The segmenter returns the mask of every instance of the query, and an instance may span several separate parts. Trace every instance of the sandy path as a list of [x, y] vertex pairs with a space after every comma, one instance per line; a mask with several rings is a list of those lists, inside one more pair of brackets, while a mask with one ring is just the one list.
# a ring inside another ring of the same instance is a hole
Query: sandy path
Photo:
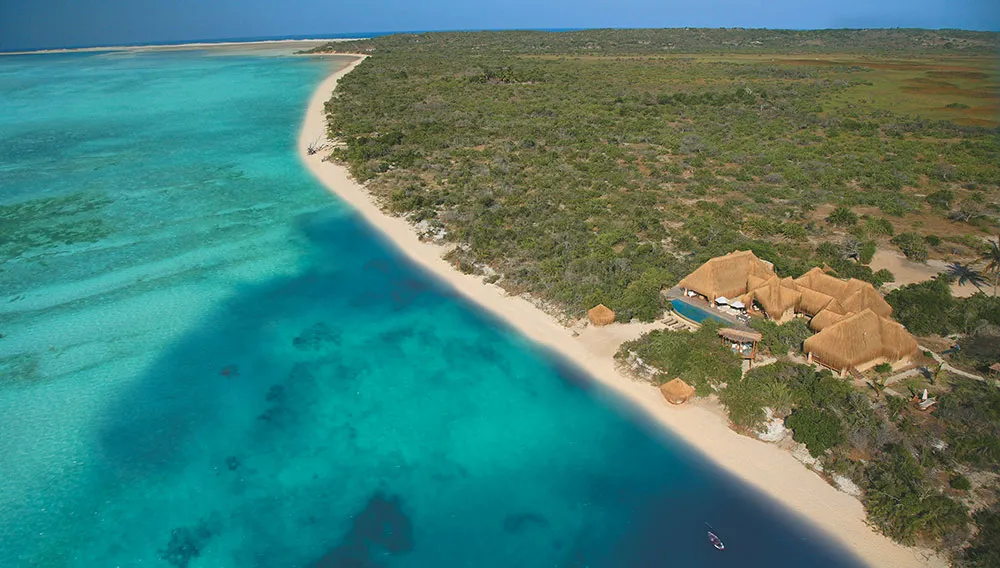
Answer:
[[[928, 280], [940, 273], [948, 271], [948, 263], [940, 260], [929, 260], [925, 263], [920, 263], [908, 260], [900, 253], [888, 250], [878, 249], [872, 259], [870, 266], [873, 271], [888, 269], [895, 276], [895, 282], [884, 285], [884, 289], [891, 290], [910, 284]], [[978, 290], [970, 284], [959, 286], [953, 282], [951, 287], [953, 296], [958, 297], [966, 297], [974, 295]], [[988, 286], [984, 286], [984, 292]]]
[[432, 272], [467, 298], [493, 313], [531, 339], [553, 350], [583, 369], [608, 390], [618, 395], [615, 399], [627, 409], [637, 410], [689, 444], [712, 461], [810, 521], [870, 565], [879, 567], [946, 566], [944, 561], [936, 557], [928, 559], [923, 551], [899, 545], [873, 531], [866, 525], [862, 504], [856, 499], [835, 489], [785, 451], [776, 446], [733, 433], [720, 413], [709, 402], [672, 408], [653, 386], [631, 380], [618, 372], [611, 356], [622, 341], [635, 337], [657, 324], [615, 324], [602, 329], [586, 328], [575, 337], [573, 332], [523, 298], [510, 296], [499, 287], [483, 283], [479, 278], [461, 273], [441, 258], [446, 248], [420, 241], [416, 233], [404, 219], [383, 214], [362, 187], [350, 179], [346, 168], [323, 160], [321, 153], [310, 156], [307, 151], [309, 144], [326, 136], [324, 104], [330, 97], [340, 77], [350, 72], [364, 57], [360, 59], [330, 76], [318, 86], [308, 105], [299, 139], [299, 155], [314, 176], [332, 192], [355, 208], [358, 213], [419, 265]]

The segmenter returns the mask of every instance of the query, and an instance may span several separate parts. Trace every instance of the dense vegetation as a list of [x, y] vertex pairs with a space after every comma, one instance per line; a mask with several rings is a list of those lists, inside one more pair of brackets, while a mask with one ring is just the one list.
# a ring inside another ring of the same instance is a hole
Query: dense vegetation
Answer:
[[625, 343], [620, 352], [621, 356], [633, 351], [644, 363], [661, 371], [655, 379], [657, 383], [662, 383], [673, 378], [678, 377], [694, 387], [699, 396], [706, 396], [727, 382], [740, 380], [740, 360], [717, 336], [718, 325], [709, 321], [694, 333], [682, 331], [656, 330], [646, 335], [640, 340]]
[[[700, 396], [706, 389], [717, 393], [735, 427], [752, 434], [763, 429], [769, 416], [782, 419], [796, 441], [803, 443], [827, 473], [848, 477], [865, 492], [863, 500], [871, 521], [890, 537], [908, 544], [920, 543], [952, 551], [957, 561], [963, 554], [961, 547], [970, 533], [969, 497], [973, 488], [965, 472], [1000, 472], [1000, 391], [994, 385], [941, 374], [935, 379], [914, 379], [890, 389], [861, 390], [826, 371], [819, 372], [811, 366], [784, 361], [754, 368], [741, 377], [730, 368], [721, 374], [717, 365], [687, 354], [687, 350], [706, 349], [705, 344], [719, 345], [714, 332], [656, 332], [652, 339], [624, 344], [621, 357], [630, 350], [655, 367], [678, 369], [683, 376], [698, 380]], [[905, 399], [927, 387], [940, 401], [935, 414], [921, 413]], [[1000, 552], [1000, 542], [978, 538], [969, 550], [969, 558], [995, 558]], [[976, 524], [997, 521], [988, 511], [975, 515]], [[982, 489], [995, 500], [996, 487]]]
[[[867, 266], [877, 246], [898, 248], [915, 258], [976, 254], [983, 234], [997, 226], [1000, 209], [1000, 157], [990, 81], [996, 75], [990, 58], [974, 58], [998, 46], [998, 34], [901, 30], [798, 32], [754, 30], [595, 30], [575, 33], [503, 32], [398, 35], [334, 45], [329, 49], [370, 52], [374, 55], [346, 77], [328, 106], [332, 133], [345, 142], [334, 154], [393, 212], [447, 231], [447, 239], [465, 245], [452, 259], [467, 268], [488, 265], [512, 292], [529, 291], [575, 315], [601, 301], [627, 318], [650, 319], [659, 313], [658, 292], [710, 256], [750, 247], [785, 275], [797, 276], [812, 266], [827, 264], [841, 274], [882, 284], [892, 275], [875, 273]], [[828, 53], [828, 58], [755, 56], [761, 52]], [[859, 50], [877, 51], [881, 57], [857, 56]], [[959, 62], [948, 55], [957, 49], [966, 56]]]
[[[817, 372], [810, 366], [781, 362], [752, 370], [740, 381], [730, 383], [719, 395], [735, 424], [751, 429], [760, 428], [765, 418], [763, 407], [771, 408], [777, 416], [786, 416], [785, 425], [793, 431], [794, 440], [803, 442], [828, 472], [847, 476], [865, 491], [864, 501], [871, 520], [886, 534], [902, 542], [930, 544], [955, 549], [966, 539], [970, 519], [967, 506], [959, 497], [970, 489], [966, 478], [955, 471], [996, 471], [1000, 436], [1000, 391], [991, 385], [952, 377], [950, 388], [937, 384], [941, 407], [933, 416], [918, 412], [897, 395], [867, 394], [825, 372]], [[950, 480], [962, 478], [966, 485], [960, 490]]]
[[966, 298], [956, 298], [952, 296], [949, 278], [942, 276], [935, 279], [902, 287], [889, 293], [885, 298], [893, 306], [895, 318], [902, 323], [913, 333], [919, 335], [959, 335], [958, 343], [959, 349], [952, 356], [958, 361], [986, 373], [991, 364], [1000, 361], [1000, 298], [988, 296], [981, 292]]

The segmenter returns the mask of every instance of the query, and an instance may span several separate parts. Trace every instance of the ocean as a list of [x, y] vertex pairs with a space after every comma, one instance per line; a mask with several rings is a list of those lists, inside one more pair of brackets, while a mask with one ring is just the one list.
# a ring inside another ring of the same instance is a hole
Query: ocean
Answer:
[[[850, 566], [858, 563], [814, 530], [621, 404], [585, 375], [524, 339], [412, 264], [341, 202], [313, 181], [296, 156], [295, 143], [306, 102], [317, 82], [346, 61], [223, 50], [0, 56], [0, 567], [469, 567]], [[706, 540], [706, 522], [726, 541], [726, 551], [716, 551]]]

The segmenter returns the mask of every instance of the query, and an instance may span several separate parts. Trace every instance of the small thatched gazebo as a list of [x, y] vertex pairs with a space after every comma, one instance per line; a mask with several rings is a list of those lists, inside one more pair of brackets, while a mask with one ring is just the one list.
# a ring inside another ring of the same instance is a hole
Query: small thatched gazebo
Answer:
[[689, 385], [678, 377], [661, 385], [660, 390], [666, 400], [672, 404], [682, 404], [686, 402], [695, 395], [695, 388]]
[[615, 312], [601, 303], [588, 311], [588, 317], [591, 323], [596, 326], [602, 326], [610, 324], [615, 321]]

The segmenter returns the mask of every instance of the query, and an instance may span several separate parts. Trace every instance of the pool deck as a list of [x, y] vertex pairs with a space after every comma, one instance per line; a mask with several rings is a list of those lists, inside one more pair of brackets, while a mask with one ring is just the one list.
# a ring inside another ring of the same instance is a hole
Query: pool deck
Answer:
[[[667, 298], [682, 301], [692, 306], [700, 309], [710, 314], [727, 322], [737, 329], [750, 331], [751, 329], [733, 316], [722, 312], [718, 310], [708, 302], [699, 297], [687, 297], [679, 287], [672, 287], [664, 293]], [[675, 316], [683, 317], [680, 313]]]

